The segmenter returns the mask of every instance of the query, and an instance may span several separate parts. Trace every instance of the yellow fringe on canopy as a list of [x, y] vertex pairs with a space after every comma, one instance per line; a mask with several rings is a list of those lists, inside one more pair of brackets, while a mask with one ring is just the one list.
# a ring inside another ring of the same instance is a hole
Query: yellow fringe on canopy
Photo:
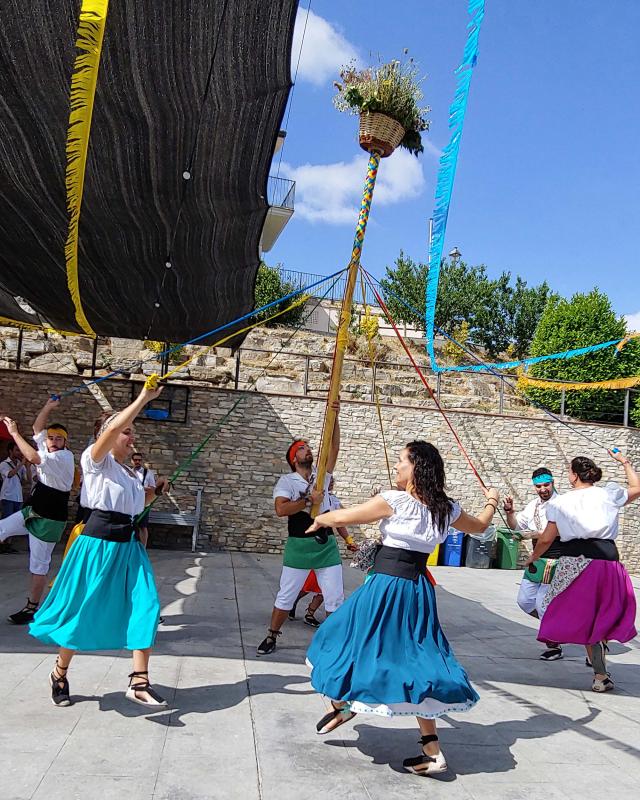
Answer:
[[94, 101], [109, 0], [82, 0], [77, 33], [76, 47], [79, 52], [74, 65], [70, 90], [70, 113], [66, 149], [67, 162], [66, 175], [67, 208], [69, 215], [69, 226], [65, 249], [65, 255], [68, 286], [75, 310], [76, 321], [86, 334], [96, 335], [84, 314], [80, 295], [78, 269], [78, 251], [79, 223]]
[[30, 330], [39, 331], [47, 333], [54, 333], [66, 336], [82, 336], [86, 334], [76, 332], [72, 332], [56, 329], [48, 326], [32, 324], [0, 316], [0, 325], [14, 327], [22, 328], [26, 330]]
[[634, 376], [623, 378], [604, 381], [592, 382], [563, 382], [532, 378], [520, 373], [518, 380], [518, 384], [520, 388], [529, 387], [545, 389], [549, 389], [557, 391], [604, 390], [611, 390], [632, 388], [640, 384], [640, 376]]

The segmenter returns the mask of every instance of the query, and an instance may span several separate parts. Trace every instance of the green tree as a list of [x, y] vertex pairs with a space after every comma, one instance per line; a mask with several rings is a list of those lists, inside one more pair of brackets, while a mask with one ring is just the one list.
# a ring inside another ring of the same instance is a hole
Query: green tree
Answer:
[[[435, 325], [450, 335], [465, 321], [469, 327], [470, 341], [483, 346], [490, 357], [494, 358], [508, 349], [518, 358], [526, 355], [538, 321], [551, 293], [546, 282], [536, 287], [528, 287], [526, 281], [517, 276], [513, 286], [510, 272], [504, 272], [496, 279], [489, 279], [485, 265], [471, 266], [462, 261], [455, 263], [451, 261], [442, 264], [435, 315]], [[387, 293], [387, 302], [390, 311], [396, 319], [424, 331], [425, 323], [423, 314], [428, 267], [409, 258], [401, 251], [393, 267], [388, 267], [381, 284]]]
[[[624, 319], [616, 316], [608, 297], [596, 288], [587, 294], [577, 293], [569, 300], [551, 297], [539, 321], [531, 346], [531, 356], [540, 356], [623, 338], [627, 332]], [[595, 382], [637, 375], [640, 371], [640, 342], [632, 339], [618, 354], [614, 347], [569, 359], [552, 360], [531, 366], [529, 374], [534, 377], [564, 381]], [[579, 419], [608, 422], [620, 422], [624, 404], [624, 390], [587, 390], [583, 391], [567, 391], [565, 395], [565, 413]], [[561, 409], [561, 391], [527, 387], [525, 392], [529, 398], [557, 412]], [[636, 405], [634, 417], [639, 413]]]
[[[257, 272], [254, 294], [255, 302], [254, 307], [259, 308], [291, 293], [296, 288], [291, 283], [283, 281], [278, 269], [270, 267], [262, 261]], [[285, 314], [265, 324], [269, 327], [277, 325], [289, 325], [294, 326], [300, 322], [304, 314], [304, 303]], [[274, 306], [256, 316], [255, 320], [264, 320], [293, 303], [295, 298]]]
[[531, 344], [536, 328], [548, 301], [553, 295], [547, 283], [529, 287], [524, 279], [517, 275], [513, 285], [511, 272], [503, 272], [497, 279], [490, 280], [483, 275], [478, 287], [473, 320], [473, 338], [476, 343], [481, 344], [492, 358], [496, 358], [499, 354], [509, 352], [510, 358], [521, 359], [528, 355]]
[[557, 295], [551, 292], [550, 288], [546, 282], [534, 287], [527, 286], [526, 282], [517, 276], [512, 299], [510, 314], [511, 326], [511, 338], [515, 359], [527, 357], [538, 324], [549, 300]]
[[379, 282], [386, 293], [385, 302], [395, 320], [414, 326], [419, 330], [424, 331], [425, 325], [423, 313], [425, 301], [427, 266], [417, 263], [401, 251], [393, 267], [386, 266], [386, 277]]

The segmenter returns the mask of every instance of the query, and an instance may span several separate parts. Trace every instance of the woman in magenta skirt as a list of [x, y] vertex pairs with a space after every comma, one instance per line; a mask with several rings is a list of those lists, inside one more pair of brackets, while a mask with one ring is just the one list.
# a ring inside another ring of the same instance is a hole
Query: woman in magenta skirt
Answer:
[[615, 540], [618, 534], [620, 509], [640, 497], [640, 478], [627, 458], [618, 451], [611, 450], [610, 455], [624, 467], [628, 488], [610, 482], [602, 487], [596, 485], [602, 477], [602, 470], [588, 457], [573, 458], [569, 471], [569, 480], [574, 490], [550, 499], [547, 508], [547, 527], [540, 537], [528, 564], [543, 556], [556, 537], [568, 544], [570, 555], [564, 555], [558, 560], [551, 584], [543, 604], [543, 614], [538, 639], [585, 645], [591, 652], [591, 662], [594, 673], [592, 690], [596, 692], [610, 691], [615, 687], [606, 669], [606, 642], [612, 640], [625, 643], [636, 636], [635, 622], [636, 602], [632, 584], [626, 571], [620, 562]]

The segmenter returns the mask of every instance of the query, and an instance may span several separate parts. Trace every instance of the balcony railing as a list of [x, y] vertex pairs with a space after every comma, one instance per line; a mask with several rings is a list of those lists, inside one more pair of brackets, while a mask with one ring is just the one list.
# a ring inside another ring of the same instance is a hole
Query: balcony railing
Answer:
[[274, 176], [269, 176], [268, 181], [268, 204], [273, 207], [285, 208], [293, 210], [295, 198], [295, 181]]
[[[346, 273], [333, 284], [331, 280], [312, 289], [311, 293], [313, 297], [319, 297], [331, 301], [341, 301], [344, 295], [346, 286]], [[320, 280], [323, 275], [296, 271], [282, 268], [278, 268], [282, 281], [291, 285], [295, 289], [303, 288]], [[379, 305], [369, 286], [365, 285], [365, 293], [366, 303], [371, 306]], [[354, 293], [354, 303], [362, 304], [362, 293], [359, 280]]]

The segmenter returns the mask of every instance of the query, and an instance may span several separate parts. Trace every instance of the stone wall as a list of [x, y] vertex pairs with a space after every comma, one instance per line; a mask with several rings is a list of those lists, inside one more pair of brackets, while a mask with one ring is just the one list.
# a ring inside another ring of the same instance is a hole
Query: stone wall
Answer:
[[[335, 340], [334, 336], [298, 331], [292, 341], [292, 329], [284, 327], [265, 328], [261, 327], [250, 332], [236, 354], [226, 347], [210, 349], [189, 345], [174, 355], [178, 362], [194, 357], [179, 373], [179, 379], [214, 387], [229, 389], [238, 388], [278, 394], [323, 396], [327, 392]], [[370, 364], [369, 348], [365, 337], [350, 335], [343, 373], [343, 397], [352, 400], [370, 401], [374, 383], [380, 400], [390, 404], [430, 407], [435, 406], [398, 341], [389, 338], [376, 340], [374, 348], [376, 361], [375, 376]], [[424, 348], [421, 343], [408, 341], [408, 345], [430, 379], [444, 407], [488, 412], [509, 411], [528, 416], [541, 416], [510, 385], [491, 375], [444, 373], [436, 377], [425, 364]], [[76, 374], [84, 379], [92, 376], [93, 341], [87, 337], [30, 331], [23, 334], [20, 369], [48, 373]], [[95, 373], [99, 377], [117, 369], [136, 379], [160, 370], [159, 358], [140, 340], [99, 337], [96, 350]], [[10, 369], [17, 365], [18, 333], [16, 328], [0, 327], [0, 369]], [[436, 343], [437, 353], [441, 345]]]
[[[137, 424], [137, 444], [157, 471], [167, 474], [182, 462], [235, 403], [240, 401], [203, 452], [176, 483], [174, 493], [177, 504], [185, 509], [193, 504], [195, 489], [204, 487], [203, 527], [215, 544], [224, 548], [273, 553], [281, 551], [285, 535], [285, 523], [274, 516], [271, 493], [278, 476], [287, 470], [284, 454], [293, 436], [305, 436], [317, 448], [325, 404], [321, 399], [243, 392], [191, 386], [187, 424], [140, 420]], [[576, 423], [571, 429], [546, 420], [457, 411], [448, 415], [486, 482], [514, 496], [519, 508], [533, 496], [529, 479], [532, 470], [543, 463], [556, 474], [559, 491], [567, 491], [566, 463], [577, 454], [593, 457], [604, 468], [605, 480], [623, 480], [622, 469], [597, 445], [580, 434], [608, 446], [618, 446], [638, 464], [640, 460], [640, 433], [632, 429]], [[386, 467], [374, 405], [344, 401], [342, 413], [342, 448], [336, 476], [338, 494], [347, 505], [367, 499], [373, 486], [386, 485]], [[391, 459], [406, 442], [414, 438], [429, 439], [438, 445], [447, 464], [448, 489], [470, 512], [479, 511], [485, 503], [477, 484], [440, 414], [435, 410], [395, 405], [382, 408]], [[78, 377], [0, 370], [0, 410], [15, 417], [26, 432], [39, 408], [51, 391], [60, 392], [78, 383]], [[78, 455], [87, 442], [100, 407], [87, 391], [66, 398], [58, 416], [70, 428], [72, 448]], [[640, 573], [640, 508], [637, 504], [625, 510], [619, 546], [628, 569]], [[131, 397], [131, 382], [113, 379], [100, 385], [115, 409], [126, 405]]]

